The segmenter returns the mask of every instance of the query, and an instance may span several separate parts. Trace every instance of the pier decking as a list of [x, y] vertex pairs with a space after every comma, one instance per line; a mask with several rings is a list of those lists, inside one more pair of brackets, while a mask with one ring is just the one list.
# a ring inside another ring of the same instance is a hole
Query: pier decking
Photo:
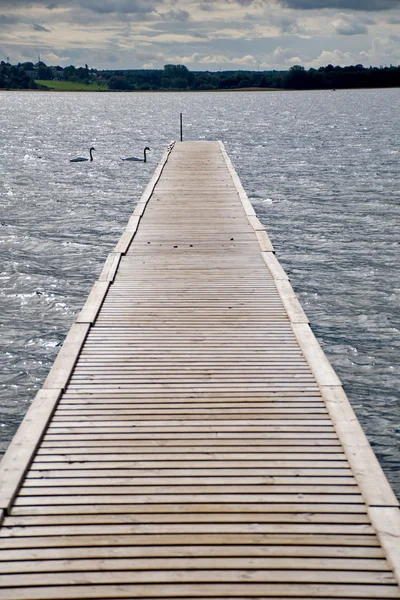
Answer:
[[262, 224], [257, 219], [222, 144], [215, 142], [176, 143], [165, 155], [64, 344], [53, 367], [0, 465], [0, 600], [153, 598], [244, 599], [280, 598], [365, 599], [400, 598], [400, 519], [397, 501], [365, 437], [336, 376], [314, 337]]

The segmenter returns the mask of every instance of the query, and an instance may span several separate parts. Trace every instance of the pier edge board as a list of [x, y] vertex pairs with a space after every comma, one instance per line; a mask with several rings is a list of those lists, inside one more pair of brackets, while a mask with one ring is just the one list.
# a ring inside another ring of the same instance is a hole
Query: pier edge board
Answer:
[[75, 323], [71, 327], [59, 352], [41, 389], [60, 389], [64, 390], [67, 385], [79, 356], [82, 347], [85, 341], [91, 326], [90, 323]]
[[126, 254], [137, 232], [140, 222], [148, 203], [161, 176], [170, 154], [174, 148], [175, 142], [172, 141], [164, 153], [150, 181], [146, 187], [144, 192], [127, 224], [126, 228], [116, 246], [113, 252], [117, 253]]
[[76, 320], [76, 323], [88, 323], [92, 324], [94, 323], [103, 303], [109, 289], [111, 282], [109, 281], [101, 281], [97, 280], [94, 284], [84, 305]]
[[334, 426], [367, 506], [373, 506], [388, 507], [399, 506], [397, 499], [361, 426], [342, 386], [320, 385], [322, 396]]
[[400, 586], [400, 554], [399, 550], [400, 542], [400, 511], [398, 506], [389, 507], [379, 506], [369, 506], [368, 513], [380, 543], [386, 555], [389, 565], [392, 569], [395, 577]]
[[8, 447], [0, 463], [0, 510], [3, 510], [3, 517], [7, 512], [12, 504], [39, 445], [45, 433], [47, 425], [52, 417], [62, 393], [62, 388], [56, 389], [42, 389], [37, 393], [15, 435]]
[[256, 214], [252, 205], [245, 191], [238, 175], [235, 169], [222, 141], [218, 141], [224, 159], [228, 169], [232, 177], [235, 186], [244, 209], [247, 217], [256, 217]]
[[111, 252], [107, 257], [102, 270], [99, 277], [98, 282], [108, 282], [112, 283], [114, 280], [120, 261], [122, 254], [119, 252]]

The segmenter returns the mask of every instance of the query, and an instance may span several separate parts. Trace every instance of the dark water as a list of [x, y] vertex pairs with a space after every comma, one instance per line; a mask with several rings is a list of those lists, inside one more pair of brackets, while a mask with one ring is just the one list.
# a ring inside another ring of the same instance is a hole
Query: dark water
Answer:
[[[100, 271], [107, 254], [113, 248], [167, 144], [179, 135], [179, 113], [184, 112], [184, 139], [222, 139], [260, 219], [266, 224], [279, 258], [287, 272], [325, 352], [338, 373], [361, 422], [395, 491], [400, 497], [400, 385], [400, 248], [399, 244], [400, 168], [400, 89], [285, 93], [119, 94], [65, 94], [0, 92], [0, 402], [0, 451], [4, 451], [48, 371], [69, 328]], [[120, 156], [140, 155], [145, 144], [153, 148], [148, 164], [122, 163]], [[96, 146], [95, 162], [71, 164], [68, 158], [87, 154], [91, 145]]]

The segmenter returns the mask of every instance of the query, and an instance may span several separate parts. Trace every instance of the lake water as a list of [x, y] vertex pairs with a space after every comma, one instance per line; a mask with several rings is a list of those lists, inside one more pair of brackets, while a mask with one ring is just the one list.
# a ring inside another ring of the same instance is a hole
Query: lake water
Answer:
[[[281, 263], [287, 271], [320, 343], [334, 366], [395, 492], [400, 496], [400, 358], [400, 248], [399, 244], [400, 172], [400, 89], [307, 92], [239, 93], [58, 94], [52, 93], [0, 92], [0, 451], [4, 451], [35, 394], [44, 380], [64, 338], [101, 269], [108, 252], [112, 250], [168, 143], [179, 136], [179, 112], [184, 114], [184, 139], [222, 139], [261, 221], [266, 225]], [[119, 157], [140, 154], [146, 144], [152, 148], [147, 164], [123, 163]], [[69, 163], [70, 157], [87, 154], [92, 144], [96, 149], [94, 163]]]

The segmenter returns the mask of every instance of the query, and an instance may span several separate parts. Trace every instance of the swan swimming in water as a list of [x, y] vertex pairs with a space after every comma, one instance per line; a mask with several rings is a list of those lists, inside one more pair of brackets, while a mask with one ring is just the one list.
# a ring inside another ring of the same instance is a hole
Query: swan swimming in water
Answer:
[[144, 150], [144, 158], [131, 157], [123, 158], [120, 160], [127, 161], [146, 162], [147, 162], [147, 157], [146, 155], [147, 151], [151, 151], [149, 147], [145, 147]]
[[90, 159], [83, 157], [79, 157], [72, 159], [70, 159], [70, 162], [79, 162], [88, 161], [92, 162], [93, 160], [92, 151], [96, 150], [95, 149], [94, 147], [91, 147], [89, 151], [90, 155]]

